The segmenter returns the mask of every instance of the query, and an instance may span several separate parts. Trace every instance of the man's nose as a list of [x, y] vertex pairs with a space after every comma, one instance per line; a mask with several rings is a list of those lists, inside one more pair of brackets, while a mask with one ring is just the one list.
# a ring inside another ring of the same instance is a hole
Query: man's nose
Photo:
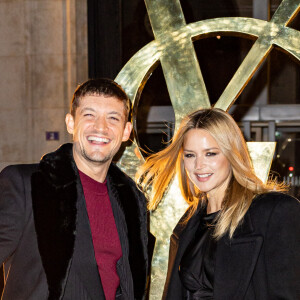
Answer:
[[106, 131], [108, 127], [107, 121], [105, 117], [99, 117], [95, 120], [94, 127], [95, 129], [99, 131]]

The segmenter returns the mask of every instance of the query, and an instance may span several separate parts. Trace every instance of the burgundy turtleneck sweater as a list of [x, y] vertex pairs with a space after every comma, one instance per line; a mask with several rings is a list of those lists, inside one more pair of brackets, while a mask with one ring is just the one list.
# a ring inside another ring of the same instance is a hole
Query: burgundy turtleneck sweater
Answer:
[[122, 251], [120, 241], [117, 230], [109, 197], [106, 182], [102, 183], [96, 181], [80, 171], [79, 172], [81, 181], [83, 188], [90, 225], [95, 255], [96, 260], [105, 296], [107, 300], [114, 300], [116, 292], [120, 282], [116, 269], [116, 264], [122, 255]]

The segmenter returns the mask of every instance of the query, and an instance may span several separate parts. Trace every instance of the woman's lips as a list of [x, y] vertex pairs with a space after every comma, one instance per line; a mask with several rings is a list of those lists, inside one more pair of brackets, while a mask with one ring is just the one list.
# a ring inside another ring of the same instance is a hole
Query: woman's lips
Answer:
[[214, 173], [206, 173], [202, 174], [195, 174], [197, 178], [198, 181], [203, 182], [208, 181], [213, 174]]

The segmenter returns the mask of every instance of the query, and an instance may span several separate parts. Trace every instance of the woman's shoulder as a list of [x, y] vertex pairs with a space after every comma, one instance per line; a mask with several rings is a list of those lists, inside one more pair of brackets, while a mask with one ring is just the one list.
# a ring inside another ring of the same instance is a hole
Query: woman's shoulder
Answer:
[[272, 192], [263, 193], [256, 196], [253, 201], [250, 207], [250, 210], [255, 211], [265, 212], [269, 212], [275, 210], [287, 211], [294, 210], [300, 213], [300, 203], [298, 199], [285, 193], [272, 191]]
[[285, 204], [294, 204], [298, 205], [300, 203], [298, 199], [285, 193], [281, 192], [273, 191], [269, 191], [271, 192], [268, 192], [256, 195], [256, 196], [253, 201], [253, 203], [259, 204], [262, 205], [276, 205], [280, 203]]
[[[267, 230], [270, 232], [279, 232], [279, 230], [285, 230], [293, 232], [299, 232], [300, 226], [299, 218], [300, 216], [300, 204], [299, 200], [287, 194], [279, 192], [275, 192], [271, 191], [273, 192], [264, 193], [256, 196], [251, 205], [245, 217], [251, 220], [251, 223], [256, 233], [265, 234]], [[283, 228], [279, 229], [277, 228], [278, 226]]]

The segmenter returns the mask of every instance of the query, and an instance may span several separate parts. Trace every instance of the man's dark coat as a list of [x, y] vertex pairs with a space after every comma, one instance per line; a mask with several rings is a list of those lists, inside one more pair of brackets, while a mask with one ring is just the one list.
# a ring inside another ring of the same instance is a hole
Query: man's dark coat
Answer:
[[[242, 225], [238, 227], [231, 241], [227, 235], [220, 239], [217, 243], [216, 257], [214, 273], [213, 300], [256, 300], [289, 299], [300, 300], [300, 205], [298, 200], [287, 195], [271, 192], [256, 197], [245, 216]], [[168, 273], [164, 291], [163, 299], [174, 300], [186, 299], [186, 291], [181, 283], [178, 271], [181, 259], [199, 224], [201, 216], [205, 213], [204, 209], [199, 209], [198, 213], [194, 214], [185, 226], [180, 223], [176, 226], [171, 237]]]
[[[0, 176], [0, 261], [4, 263], [6, 281], [4, 290], [3, 299], [25, 300], [60, 299], [80, 300], [95, 299], [105, 299], [95, 258], [91, 234], [82, 186], [72, 153], [72, 144], [65, 144], [55, 152], [45, 155], [39, 164], [10, 166], [3, 170]], [[120, 286], [117, 299], [142, 299], [145, 288], [147, 268], [147, 243], [146, 202], [144, 197], [138, 190], [132, 180], [112, 163], [107, 174], [108, 191], [118, 232], [120, 238], [123, 256], [117, 263], [117, 271], [120, 278]]]

